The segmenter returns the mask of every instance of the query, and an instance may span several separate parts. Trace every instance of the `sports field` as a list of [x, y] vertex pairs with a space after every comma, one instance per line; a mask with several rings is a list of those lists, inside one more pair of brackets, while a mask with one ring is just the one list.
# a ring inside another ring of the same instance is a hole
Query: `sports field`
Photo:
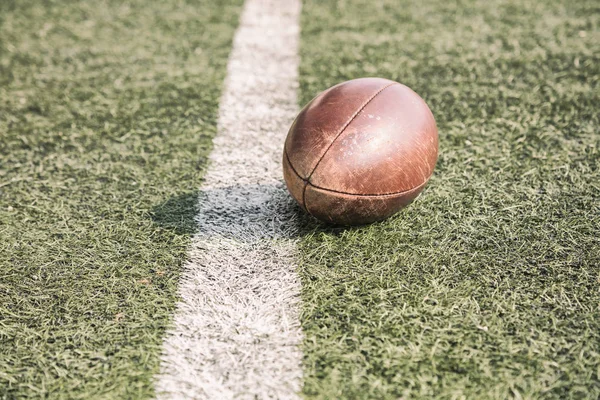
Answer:
[[[600, 13], [597, 1], [492, 0], [486, 1], [304, 0], [299, 21], [298, 110], [319, 92], [341, 81], [372, 75], [403, 82], [423, 97], [436, 117], [440, 138], [440, 155], [434, 175], [420, 198], [390, 220], [358, 228], [336, 228], [303, 218], [299, 207], [294, 210], [303, 227], [293, 239], [299, 282], [303, 398], [317, 399], [596, 399], [600, 397]], [[173, 0], [83, 1], [1, 0], [0, 5], [0, 398], [131, 398], [156, 398], [166, 337], [181, 310], [182, 280], [202, 215], [198, 199], [218, 127], [220, 103], [228, 73], [228, 61], [243, 10], [243, 0]], [[250, 391], [235, 398], [253, 398]]]

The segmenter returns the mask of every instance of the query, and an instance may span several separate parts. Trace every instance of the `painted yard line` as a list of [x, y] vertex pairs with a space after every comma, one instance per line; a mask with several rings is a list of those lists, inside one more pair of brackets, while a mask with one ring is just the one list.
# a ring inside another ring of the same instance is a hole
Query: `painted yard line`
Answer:
[[301, 352], [299, 347], [302, 337], [299, 321], [299, 279], [295, 272], [294, 258], [299, 225], [299, 216], [282, 182], [281, 158], [285, 135], [297, 112], [298, 47], [300, 0], [247, 0], [235, 38], [220, 108], [219, 127], [199, 200], [198, 233], [193, 240], [189, 262], [185, 265], [180, 290], [181, 299], [174, 320], [174, 325], [165, 338], [161, 369], [156, 385], [158, 398], [179, 398], [244, 399], [265, 398], [288, 399], [297, 398], [302, 385]]

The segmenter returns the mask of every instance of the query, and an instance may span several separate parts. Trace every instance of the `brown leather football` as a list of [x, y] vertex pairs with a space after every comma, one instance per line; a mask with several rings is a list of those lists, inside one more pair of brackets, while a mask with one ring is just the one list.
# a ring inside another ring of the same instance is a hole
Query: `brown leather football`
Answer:
[[434, 170], [438, 153], [438, 135], [435, 120], [427, 105], [416, 93], [406, 86], [396, 82], [379, 78], [362, 78], [341, 83], [321, 93], [305, 106], [292, 125], [286, 139], [283, 158], [284, 177], [289, 191], [302, 208], [310, 214], [323, 221], [341, 225], [353, 225], [369, 223], [387, 218], [414, 200], [423, 189]]

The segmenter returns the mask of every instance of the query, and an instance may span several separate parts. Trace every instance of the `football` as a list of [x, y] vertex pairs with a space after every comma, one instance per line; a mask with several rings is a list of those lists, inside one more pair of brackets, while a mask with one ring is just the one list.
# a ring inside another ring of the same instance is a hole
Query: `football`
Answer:
[[301, 207], [312, 216], [329, 223], [341, 225], [358, 225], [382, 220], [394, 214], [414, 200], [424, 188], [434, 170], [438, 154], [438, 134], [434, 116], [423, 99], [407, 86], [390, 80], [379, 78], [362, 78], [341, 83], [322, 92], [303, 108], [291, 126], [285, 142], [283, 158], [284, 177], [288, 190]]

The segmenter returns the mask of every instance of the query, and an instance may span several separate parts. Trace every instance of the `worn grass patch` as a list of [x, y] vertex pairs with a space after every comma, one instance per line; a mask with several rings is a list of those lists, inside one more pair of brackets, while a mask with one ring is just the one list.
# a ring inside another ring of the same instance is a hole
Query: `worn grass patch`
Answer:
[[136, 398], [152, 395], [152, 375], [157, 371], [161, 337], [175, 305], [178, 272], [194, 228], [195, 193], [215, 129], [218, 102], [231, 40], [237, 24], [241, 0], [210, 3], [195, 1], [68, 1], [4, 0], [0, 2], [0, 398]]
[[471, 399], [540, 398], [598, 398], [600, 394], [600, 171], [600, 138], [598, 106], [600, 102], [600, 11], [592, 0], [566, 4], [544, 1], [378, 1], [353, 0], [336, 2], [306, 1], [302, 22], [301, 75], [302, 103], [323, 89], [343, 80], [365, 76], [380, 76], [406, 83], [425, 98], [437, 119], [441, 139], [439, 163], [435, 175], [421, 197], [405, 211], [385, 222], [356, 229], [315, 231], [302, 241], [303, 323], [305, 334], [305, 395], [310, 398], [396, 399], [401, 398]]

